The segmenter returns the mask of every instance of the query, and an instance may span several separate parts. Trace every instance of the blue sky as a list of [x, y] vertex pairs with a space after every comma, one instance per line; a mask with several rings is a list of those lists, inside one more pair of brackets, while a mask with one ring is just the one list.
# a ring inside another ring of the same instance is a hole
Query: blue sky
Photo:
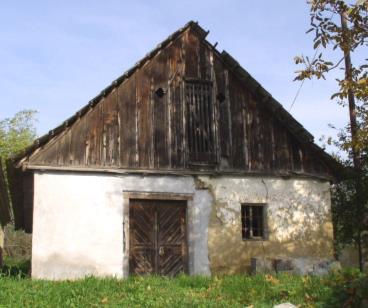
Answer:
[[[210, 32], [207, 38], [212, 43], [219, 42], [217, 47], [221, 52], [224, 48], [288, 110], [300, 84], [294, 81], [296, 67], [292, 57], [302, 53], [313, 56], [312, 35], [304, 34], [309, 27], [309, 11], [305, 0], [256, 1], [215, 1], [124, 1], [120, 0], [90, 1], [23, 1], [9, 0], [0, 2], [0, 119], [11, 116], [21, 109], [36, 109], [38, 113], [37, 134], [42, 135], [70, 116], [163, 40], [190, 20], [194, 20]], [[348, 111], [328, 99], [336, 88], [334, 75], [328, 81], [306, 81], [297, 100], [290, 113], [318, 139], [322, 135], [336, 135], [326, 124], [330, 123], [342, 128], [348, 120]]]

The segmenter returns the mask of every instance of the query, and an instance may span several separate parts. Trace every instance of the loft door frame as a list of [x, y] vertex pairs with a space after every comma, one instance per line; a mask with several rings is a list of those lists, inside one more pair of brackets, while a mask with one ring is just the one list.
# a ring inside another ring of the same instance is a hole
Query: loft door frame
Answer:
[[130, 220], [129, 222], [130, 214], [130, 200], [138, 199], [139, 200], [156, 200], [179, 201], [186, 201], [186, 234], [187, 264], [187, 268], [189, 274], [190, 272], [189, 266], [191, 256], [189, 252], [189, 234], [190, 232], [189, 227], [190, 223], [188, 219], [191, 215], [188, 215], [189, 209], [192, 208], [193, 198], [193, 193], [178, 193], [156, 192], [123, 191], [123, 276], [128, 277], [130, 272], [129, 269], [129, 263], [130, 251], [129, 247], [130, 243]]

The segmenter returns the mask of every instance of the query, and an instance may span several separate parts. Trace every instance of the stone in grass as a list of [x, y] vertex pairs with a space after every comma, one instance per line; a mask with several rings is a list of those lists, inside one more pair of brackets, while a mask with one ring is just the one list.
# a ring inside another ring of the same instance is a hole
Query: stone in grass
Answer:
[[294, 308], [298, 307], [290, 303], [283, 303], [273, 306], [273, 308]]
[[292, 260], [293, 265], [295, 274], [304, 275], [315, 275], [320, 276], [327, 275], [329, 272], [334, 271], [341, 269], [341, 266], [339, 262], [334, 260], [319, 260], [308, 258], [297, 258]]
[[255, 258], [251, 258], [251, 270], [252, 274], [259, 274], [274, 273], [274, 263], [273, 259], [261, 257], [253, 257]]

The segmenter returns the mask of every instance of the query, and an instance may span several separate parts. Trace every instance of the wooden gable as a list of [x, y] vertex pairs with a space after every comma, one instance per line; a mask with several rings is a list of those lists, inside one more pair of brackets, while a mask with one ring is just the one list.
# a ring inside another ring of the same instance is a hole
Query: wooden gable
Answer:
[[135, 67], [115, 82], [73, 117], [72, 121], [64, 123], [56, 132], [52, 131], [25, 155], [18, 159], [17, 163], [31, 169], [96, 170], [148, 172], [261, 174], [299, 174], [329, 177], [333, 175], [337, 163], [313, 143], [313, 137], [294, 119], [226, 52], [220, 53], [205, 40], [206, 32], [195, 23], [190, 24], [175, 33]]

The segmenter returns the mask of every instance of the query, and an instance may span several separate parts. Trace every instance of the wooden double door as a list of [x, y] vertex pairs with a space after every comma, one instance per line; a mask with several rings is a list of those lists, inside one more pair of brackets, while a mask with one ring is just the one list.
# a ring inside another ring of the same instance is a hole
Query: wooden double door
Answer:
[[129, 219], [130, 246], [129, 249], [129, 266], [130, 274], [142, 275], [147, 274], [155, 274], [169, 276], [174, 276], [180, 273], [187, 273], [187, 251], [186, 218], [186, 201], [158, 200], [142, 200], [135, 199], [130, 200]]

